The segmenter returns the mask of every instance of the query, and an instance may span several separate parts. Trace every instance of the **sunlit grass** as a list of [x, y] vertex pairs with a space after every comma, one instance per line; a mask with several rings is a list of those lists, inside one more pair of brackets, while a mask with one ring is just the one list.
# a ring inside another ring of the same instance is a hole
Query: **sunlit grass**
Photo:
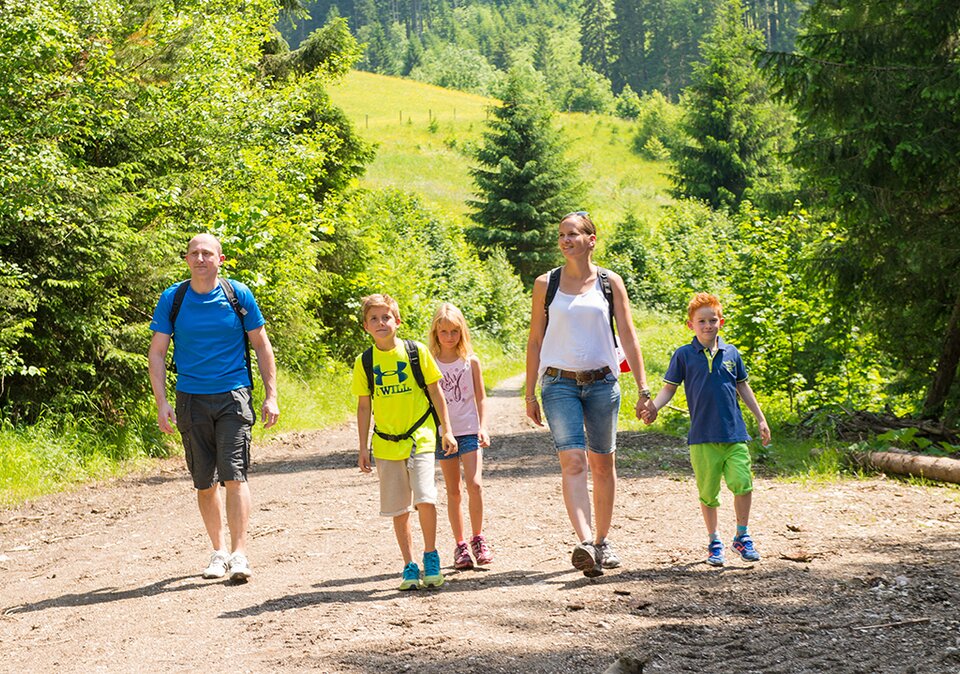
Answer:
[[165, 453], [165, 446], [161, 440], [154, 416], [145, 408], [141, 413], [131, 416], [124, 424], [108, 427], [66, 415], [55, 418], [43, 418], [31, 426], [17, 427], [7, 423], [0, 426], [0, 506], [8, 506], [49, 493], [62, 490], [82, 482], [116, 476], [147, 464], [155, 457]]
[[[451, 216], [465, 219], [470, 211], [465, 202], [473, 197], [473, 184], [469, 172], [474, 163], [470, 153], [480, 139], [493, 99], [445, 89], [410, 80], [354, 71], [330, 91], [333, 102], [344, 110], [362, 137], [378, 145], [377, 157], [368, 167], [361, 184], [370, 187], [390, 187], [416, 192]], [[565, 113], [557, 115], [557, 125], [570, 142], [568, 157], [574, 161], [589, 189], [584, 208], [590, 211], [603, 232], [607, 233], [629, 212], [652, 217], [659, 207], [670, 202], [667, 192], [666, 163], [643, 160], [630, 150], [633, 123], [612, 116]]]
[[[278, 385], [280, 412], [280, 419], [274, 427], [265, 430], [259, 419], [254, 428], [254, 440], [260, 440], [287, 432], [317, 429], [343, 422], [349, 419], [356, 410], [356, 397], [350, 394], [351, 372], [347, 365], [330, 363], [321, 373], [314, 374], [307, 378], [281, 370], [278, 374]], [[258, 382], [254, 392], [255, 410], [259, 417], [263, 391]]]

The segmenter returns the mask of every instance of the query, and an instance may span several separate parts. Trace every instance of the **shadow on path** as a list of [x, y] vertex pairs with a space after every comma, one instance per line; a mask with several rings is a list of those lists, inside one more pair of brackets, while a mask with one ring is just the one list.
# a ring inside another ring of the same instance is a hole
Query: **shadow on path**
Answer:
[[[67, 594], [37, 602], [10, 607], [2, 611], [2, 615], [12, 615], [40, 611], [52, 608], [58, 608], [94, 605], [131, 599], [136, 599], [153, 596], [169, 592], [175, 592], [196, 589], [213, 583], [209, 582], [195, 582], [196, 576], [179, 576], [164, 579], [143, 587], [124, 590], [118, 590], [114, 588], [104, 588], [82, 593]], [[177, 585], [178, 582], [192, 580], [193, 582]], [[227, 583], [230, 581], [219, 581]]]

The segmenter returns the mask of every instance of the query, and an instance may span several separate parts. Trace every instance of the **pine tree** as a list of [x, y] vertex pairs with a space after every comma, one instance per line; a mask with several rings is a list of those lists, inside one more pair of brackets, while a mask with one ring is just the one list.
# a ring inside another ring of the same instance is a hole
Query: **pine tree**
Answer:
[[701, 44], [702, 61], [694, 66], [693, 81], [685, 91], [683, 127], [691, 140], [675, 152], [674, 195], [704, 200], [715, 208], [733, 208], [739, 204], [749, 187], [769, 178], [770, 171], [781, 165], [777, 155], [777, 145], [786, 135], [785, 120], [770, 99], [769, 89], [754, 61], [754, 55], [762, 46], [762, 35], [745, 27], [741, 0], [727, 0], [718, 12], [715, 26]]
[[477, 199], [467, 203], [475, 210], [471, 217], [478, 224], [467, 231], [468, 238], [483, 251], [501, 247], [525, 284], [531, 286], [535, 277], [560, 261], [555, 231], [560, 218], [566, 213], [582, 207], [583, 188], [574, 165], [564, 157], [565, 146], [557, 130], [552, 127], [552, 114], [538, 76], [532, 68], [519, 66], [510, 71], [501, 93], [502, 104], [493, 108], [476, 157], [479, 165], [471, 171], [475, 182]]
[[960, 391], [956, 381], [960, 359], [960, 248], [956, 245], [960, 223], [960, 47], [960, 5], [954, 0], [930, 0], [914, 3], [851, 0], [840, 4], [821, 0], [812, 4], [798, 43], [799, 54], [770, 54], [768, 66], [777, 76], [784, 94], [795, 103], [802, 133], [797, 157], [812, 182], [839, 216], [832, 243], [823, 250], [824, 269], [835, 286], [838, 304], [862, 307], [861, 324], [875, 330], [906, 383], [927, 385], [923, 414], [955, 423], [960, 413]]
[[610, 78], [610, 37], [609, 33], [612, 21], [612, 14], [607, 0], [585, 0], [581, 14], [581, 62], [606, 77]]
[[615, 59], [613, 78], [614, 87], [619, 92], [627, 83], [636, 91], [641, 92], [646, 91], [650, 84], [646, 58], [647, 12], [648, 0], [614, 0], [613, 43], [612, 51]]

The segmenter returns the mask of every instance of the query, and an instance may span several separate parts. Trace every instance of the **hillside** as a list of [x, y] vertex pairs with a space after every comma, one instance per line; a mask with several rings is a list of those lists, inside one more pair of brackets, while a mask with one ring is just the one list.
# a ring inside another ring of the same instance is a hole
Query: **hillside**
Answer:
[[[462, 217], [469, 213], [464, 201], [472, 197], [470, 152], [480, 138], [492, 99], [403, 79], [353, 70], [339, 85], [329, 89], [333, 101], [347, 113], [362, 137], [379, 145], [376, 158], [369, 166], [363, 184], [372, 187], [393, 187], [421, 194], [428, 201], [449, 214]], [[588, 201], [584, 206], [601, 226], [614, 224], [628, 212], [652, 215], [661, 204], [668, 203], [666, 164], [642, 160], [630, 151], [632, 123], [611, 116], [564, 113], [557, 115], [557, 123], [571, 143], [570, 156], [580, 165], [582, 177], [590, 187]]]

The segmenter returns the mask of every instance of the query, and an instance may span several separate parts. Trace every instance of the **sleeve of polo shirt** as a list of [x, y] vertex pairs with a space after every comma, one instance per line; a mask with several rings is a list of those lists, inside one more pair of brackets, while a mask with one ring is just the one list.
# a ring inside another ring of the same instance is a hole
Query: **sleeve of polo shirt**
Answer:
[[672, 355], [668, 368], [663, 378], [664, 382], [677, 386], [681, 385], [684, 379], [684, 371], [683, 360], [681, 354], [682, 349], [677, 349]]
[[738, 349], [736, 355], [735, 374], [737, 383], [747, 381], [748, 377], [748, 373], [747, 372], [741, 356]]

